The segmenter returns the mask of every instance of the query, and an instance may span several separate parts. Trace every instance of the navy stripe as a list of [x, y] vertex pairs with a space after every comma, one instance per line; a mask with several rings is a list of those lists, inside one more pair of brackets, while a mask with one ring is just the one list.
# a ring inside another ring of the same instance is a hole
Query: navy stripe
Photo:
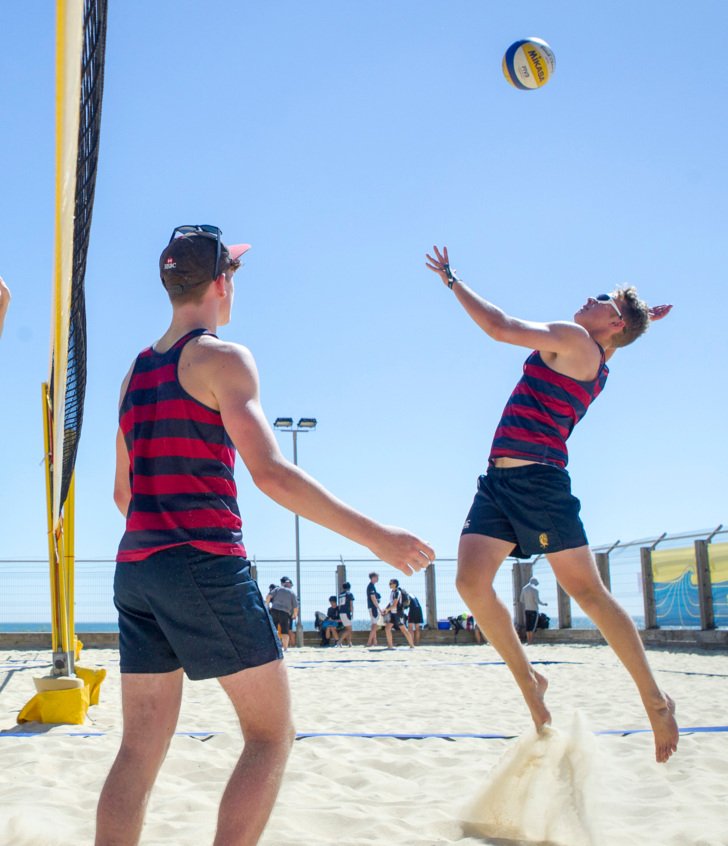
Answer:
[[[514, 426], [535, 431], [542, 431], [547, 424], [524, 415], [517, 414], [517, 403], [508, 406], [501, 419], [500, 426], [510, 427]], [[571, 417], [550, 414], [551, 419], [555, 425], [553, 427], [554, 435], [559, 438], [563, 437], [557, 427], [560, 426], [570, 432], [574, 421]], [[542, 406], [536, 406], [539, 411], [543, 411]], [[551, 424], [547, 428], [552, 429]]]
[[[522, 376], [507, 403], [496, 432], [504, 430], [510, 434], [516, 429], [521, 430], [523, 435], [498, 434], [494, 439], [491, 449], [491, 459], [497, 454], [543, 461], [564, 468], [568, 462], [568, 452], [566, 442], [577, 422], [582, 419], [588, 409], [581, 399], [569, 390], [570, 382], [574, 382], [574, 391], [590, 396], [589, 404], [597, 397], [606, 383], [608, 372], [603, 351], [600, 368], [595, 380], [586, 382], [573, 380], [554, 371], [554, 383], [533, 374], [534, 367], [549, 369], [538, 352], [534, 350], [525, 362]], [[539, 411], [545, 420], [535, 420], [523, 413], [526, 409]], [[552, 408], [554, 403], [565, 404], [569, 410], [566, 414]], [[542, 443], [546, 437], [558, 442], [558, 447]]]
[[222, 426], [183, 418], [163, 418], [163, 419], [143, 421], [134, 424], [128, 435], [134, 439], [183, 438], [192, 438], [212, 444], [233, 447], [230, 439]]
[[141, 353], [137, 358], [135, 368], [135, 372], [150, 372], [158, 368], [177, 361], [182, 349], [186, 344], [189, 341], [204, 334], [212, 334], [203, 328], [193, 330], [178, 340], [170, 349], [163, 353], [156, 352], [152, 347], [148, 348]]
[[189, 397], [180, 387], [177, 381], [171, 381], [163, 383], [155, 388], [140, 388], [129, 391], [125, 399], [129, 401], [122, 409], [122, 413], [132, 406], [149, 406], [161, 401], [170, 400], [184, 400], [188, 402], [196, 402]]
[[139, 512], [156, 513], [161, 513], [177, 511], [191, 511], [201, 509], [211, 509], [231, 512], [239, 517], [238, 502], [232, 497], [209, 494], [191, 494], [177, 493], [173, 494], [160, 496], [136, 494], [134, 498], [134, 510]]
[[196, 529], [182, 529], [148, 530], [125, 533], [119, 545], [119, 551], [134, 551], [150, 549], [159, 549], [166, 546], [197, 541], [206, 543], [237, 544], [242, 542], [242, 532], [220, 527], [203, 527]]
[[517, 410], [525, 408], [539, 411], [558, 421], [564, 421], [564, 425], [568, 427], [573, 424], [573, 417], [566, 415], [556, 414], [552, 409], [546, 410], [542, 401], [536, 396], [532, 394], [524, 394], [521, 393], [513, 395], [504, 410], [504, 415], [509, 412], [517, 414]]
[[[129, 424], [125, 439], [130, 455], [134, 455], [130, 476], [132, 497], [127, 522], [134, 513], [152, 515], [164, 514], [166, 519], [174, 522], [174, 515], [179, 514], [178, 521], [183, 522], [183, 514], [206, 509], [212, 522], [219, 521], [217, 525], [189, 528], [180, 525], [161, 528], [126, 531], [119, 546], [119, 555], [136, 553], [135, 558], [143, 558], [164, 547], [193, 542], [219, 545], [220, 554], [230, 554], [230, 547], [239, 546], [241, 555], [245, 555], [241, 530], [220, 524], [225, 523], [239, 524], [241, 520], [236, 495], [219, 494], [214, 490], [195, 492], [197, 488], [205, 486], [204, 479], [226, 480], [236, 492], [233, 474], [234, 464], [234, 446], [222, 423], [203, 422], [185, 417], [163, 417], [150, 420], [135, 420], [135, 408], [153, 409], [161, 401], [173, 400], [196, 403], [175, 379], [149, 388], [128, 390], [122, 402], [120, 415], [129, 414], [124, 423]], [[156, 370], [173, 367], [175, 374], [182, 350], [188, 341], [207, 331], [200, 328], [183, 337], [165, 354], [143, 352], [136, 360], [132, 375], [147, 374], [147, 381], [154, 381]], [[180, 479], [179, 492], [155, 495], [135, 490], [135, 479], [146, 477], [144, 490], [148, 490], [149, 479], [159, 475], [187, 476], [196, 479], [186, 492], [184, 481]], [[196, 457], [182, 457], [164, 454], [149, 457], [135, 456], [135, 444], [140, 438], [151, 442], [150, 451], [170, 453], [174, 450], [174, 443], [164, 443], [164, 439], [186, 439], [196, 444], [192, 451], [203, 455]], [[220, 446], [231, 450], [230, 461], [205, 453], [214, 450], [220, 453]], [[151, 515], [148, 520], [154, 525], [158, 519]]]
[[583, 404], [577, 397], [570, 393], [562, 387], [535, 377], [529, 374], [523, 379], [532, 391], [534, 395], [546, 397], [569, 404], [574, 410], [576, 418], [579, 419], [584, 416], [588, 407]]
[[[548, 424], [540, 420], [535, 420], [531, 417], [522, 414], [518, 414], [518, 408], [515, 403], [506, 408], [501, 419], [500, 426], [510, 427], [515, 425], [520, 429], [527, 429], [531, 432], [540, 432], [544, 430], [544, 426], [556, 438], [564, 438], [559, 427], [567, 432], [571, 432], [574, 424], [573, 418], [554, 414], [550, 415], [551, 420]], [[543, 414], [543, 407], [537, 406], [538, 410]]]
[[133, 471], [143, 476], [168, 475], [191, 475], [199, 477], [213, 477], [233, 480], [232, 468], [213, 458], [206, 459], [169, 456], [159, 456], [157, 457], [135, 457]]

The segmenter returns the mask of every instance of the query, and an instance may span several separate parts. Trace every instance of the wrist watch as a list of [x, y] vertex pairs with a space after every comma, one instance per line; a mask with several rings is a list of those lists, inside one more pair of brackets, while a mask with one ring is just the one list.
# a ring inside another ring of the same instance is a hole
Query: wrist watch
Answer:
[[454, 282], [462, 282], [452, 271], [448, 263], [444, 263], [443, 269], [447, 277], [448, 281], [448, 288], [452, 289]]

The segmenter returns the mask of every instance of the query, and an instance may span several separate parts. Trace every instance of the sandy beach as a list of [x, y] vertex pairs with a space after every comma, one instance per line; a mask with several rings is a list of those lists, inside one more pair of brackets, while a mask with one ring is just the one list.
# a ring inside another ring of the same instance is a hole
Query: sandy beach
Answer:
[[[728, 656], [722, 653], [649, 652], [660, 682], [676, 701], [682, 734], [677, 754], [665, 765], [655, 764], [650, 732], [621, 733], [648, 727], [637, 695], [626, 673], [606, 646], [530, 646], [529, 655], [549, 677], [554, 732], [537, 739], [511, 678], [492, 647], [468, 645], [396, 649], [296, 649], [286, 654], [299, 738], [294, 745], [279, 799], [261, 842], [267, 846], [327, 846], [540, 843], [568, 846], [724, 846], [728, 843]], [[93, 843], [96, 799], [118, 746], [121, 723], [117, 651], [86, 650], [80, 664], [107, 668], [99, 705], [91, 708], [86, 726], [15, 725], [16, 714], [33, 693], [32, 676], [46, 673], [49, 653], [28, 651], [0, 652], [0, 726], [2, 815], [0, 825], [0, 846], [66, 846]], [[222, 690], [213, 682], [187, 682], [178, 730], [150, 802], [142, 843], [146, 846], [201, 846], [212, 841], [218, 799], [242, 744], [237, 722]], [[408, 740], [386, 735], [415, 735]]]

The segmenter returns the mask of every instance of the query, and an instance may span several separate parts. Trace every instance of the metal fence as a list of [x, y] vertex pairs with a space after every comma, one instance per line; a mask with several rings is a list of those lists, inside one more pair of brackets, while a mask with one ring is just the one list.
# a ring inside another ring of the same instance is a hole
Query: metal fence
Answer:
[[[673, 618], [661, 620], [659, 603], [655, 603], [655, 584], [650, 571], [645, 569], [646, 551], [689, 550], [704, 545], [708, 556], [708, 586], [700, 585], [700, 561], [694, 562], [693, 571], [687, 571], [687, 581], [695, 586], [697, 602], [711, 602], [713, 618], [707, 620], [699, 615], [678, 625], [695, 628], [728, 627], [728, 577], [710, 568], [710, 553], [713, 543], [725, 548], [728, 530], [721, 528], [668, 535], [594, 547], [594, 551], [614, 595], [640, 628], [675, 625]], [[355, 598], [354, 625], [356, 629], [368, 628], [365, 590], [372, 570], [380, 573], [379, 590], [385, 600], [388, 595], [388, 580], [396, 576], [409, 593], [419, 598], [430, 622], [466, 613], [466, 609], [455, 588], [456, 558], [437, 559], [428, 576], [425, 571], [407, 578], [377, 559], [338, 557], [300, 560], [301, 584], [293, 586], [300, 591], [302, 621], [306, 630], [313, 630], [315, 611], [327, 611], [329, 596], [336, 593], [344, 580], [350, 581]], [[42, 630], [50, 625], [49, 572], [47, 561], [36, 559], [0, 561], [0, 631]], [[497, 573], [495, 589], [517, 618], [520, 610], [514, 598], [531, 575], [538, 576], [540, 593], [553, 627], [594, 628], [576, 603], [570, 602], [560, 589], [545, 558], [540, 556], [526, 563], [509, 558]], [[77, 559], [75, 582], [75, 617], [77, 631], [115, 630], [116, 614], [112, 599], [114, 563], [111, 559]], [[268, 559], [254, 557], [251, 562], [263, 595], [284, 576], [296, 579], [295, 559]]]

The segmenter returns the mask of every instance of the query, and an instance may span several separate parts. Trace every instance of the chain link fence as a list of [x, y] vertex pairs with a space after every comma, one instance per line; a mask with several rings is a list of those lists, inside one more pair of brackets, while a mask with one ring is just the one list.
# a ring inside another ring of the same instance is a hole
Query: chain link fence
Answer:
[[[388, 598], [388, 580], [396, 577], [409, 593], [419, 598], [425, 612], [432, 610], [437, 621], [464, 614], [467, 610], [455, 587], [456, 561], [455, 557], [438, 559], [434, 565], [433, 591], [434, 609], [428, 608], [425, 572], [407, 577], [380, 561], [370, 558], [325, 558], [300, 560], [301, 585], [296, 584], [296, 561], [292, 559], [269, 559], [253, 557], [252, 562], [262, 594], [267, 594], [270, 585], [279, 585], [282, 577], [290, 577], [301, 600], [301, 617], [306, 631], [313, 630], [316, 611], [326, 612], [329, 596], [337, 593], [342, 580], [350, 581], [354, 598], [354, 629], [368, 629], [369, 621], [366, 605], [366, 589], [371, 571], [380, 574], [378, 589], [384, 601]], [[641, 550], [689, 550], [696, 540], [724, 546], [728, 533], [721, 525], [718, 529], [666, 535], [593, 547], [594, 553], [608, 553], [611, 591], [641, 629], [645, 624], [645, 589], [642, 566], [644, 554]], [[49, 570], [47, 560], [29, 559], [25, 560], [0, 560], [0, 631], [29, 631], [48, 630], [50, 626]], [[113, 559], [77, 559], [75, 571], [75, 618], [77, 631], [116, 631], [116, 614], [112, 599], [114, 564]], [[520, 563], [515, 559], [507, 559], [496, 576], [495, 587], [500, 597], [517, 617], [517, 605], [514, 601], [514, 587], [524, 583], [531, 574], [539, 579], [539, 589], [553, 628], [568, 625], [569, 621], [561, 618], [557, 583], [545, 558], [540, 556], [528, 562]], [[728, 626], [728, 605], [725, 599], [728, 581], [724, 574], [716, 572], [712, 584], [716, 626]], [[572, 602], [570, 608], [571, 628], [594, 628], [579, 606]]]

